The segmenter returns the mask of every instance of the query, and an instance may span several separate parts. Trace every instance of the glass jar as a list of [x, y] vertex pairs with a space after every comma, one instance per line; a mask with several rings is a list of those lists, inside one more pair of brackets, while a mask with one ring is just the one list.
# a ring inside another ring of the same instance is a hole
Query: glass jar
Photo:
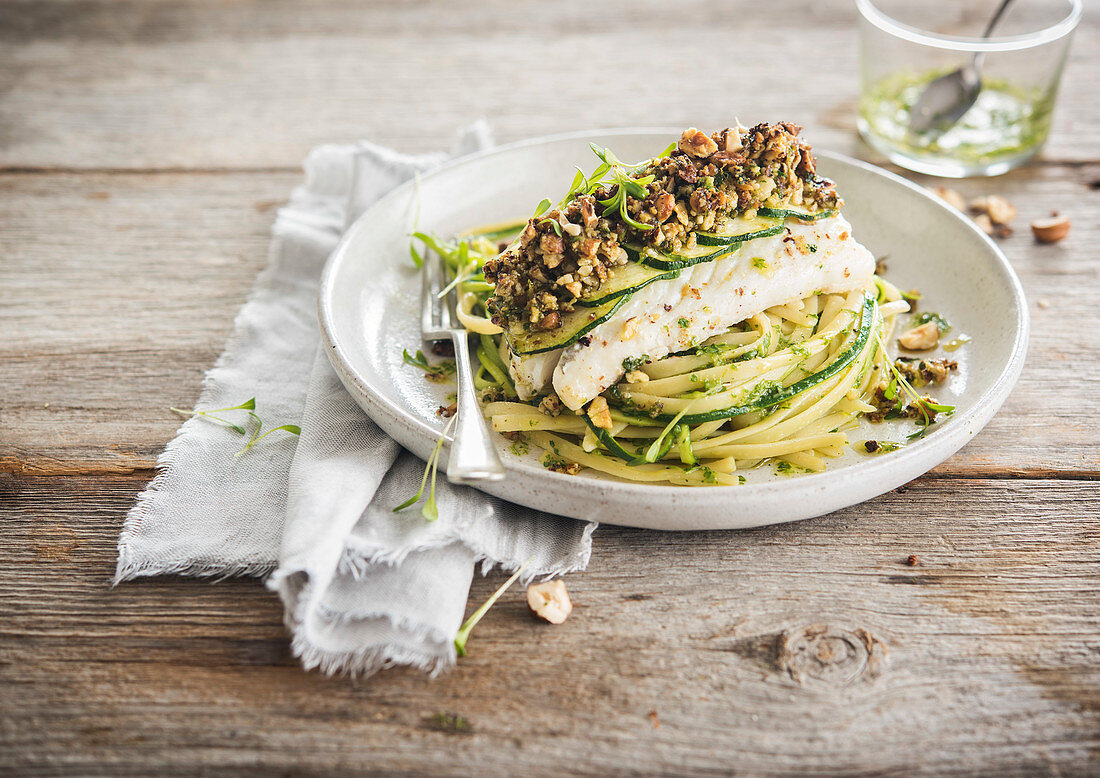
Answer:
[[[858, 129], [866, 142], [897, 164], [918, 172], [949, 177], [1002, 174], [1026, 161], [1040, 149], [1049, 132], [1053, 107], [1072, 34], [1080, 19], [1082, 0], [1014, 0], [988, 39], [979, 37], [1000, 4], [1000, 0], [958, 2], [954, 0], [857, 0], [860, 16], [861, 91]], [[930, 82], [952, 71], [969, 66], [977, 57], [982, 86], [974, 105], [953, 124], [918, 132], [909, 128], [912, 108]]]

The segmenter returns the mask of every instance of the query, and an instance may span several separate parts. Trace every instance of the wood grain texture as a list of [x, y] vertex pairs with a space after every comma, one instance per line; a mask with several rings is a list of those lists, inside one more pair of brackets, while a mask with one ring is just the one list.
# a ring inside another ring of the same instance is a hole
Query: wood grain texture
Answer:
[[[407, 150], [447, 145], [456, 127], [484, 114], [503, 141], [586, 127], [699, 125], [794, 117], [815, 145], [878, 161], [854, 136], [857, 67], [854, 5], [847, 1], [746, 3], [566, 2], [543, 4], [322, 0], [307, 5], [285, 0], [4, 0], [0, 13], [0, 775], [730, 775], [1093, 775], [1100, 771], [1100, 445], [1100, 380], [1092, 369], [1100, 344], [1100, 106], [1093, 83], [1100, 61], [1100, 5], [1089, 4], [1070, 57], [1051, 140], [1037, 164], [995, 180], [958, 183], [967, 196], [997, 192], [1019, 206], [1018, 234], [1002, 242], [1028, 293], [1034, 330], [1025, 375], [1002, 411], [971, 444], [924, 478], [869, 503], [810, 522], [745, 532], [672, 535], [602, 527], [589, 571], [568, 577], [576, 610], [561, 628], [533, 622], [518, 591], [510, 591], [473, 634], [470, 656], [439, 680], [398, 668], [362, 682], [304, 673], [289, 652], [279, 602], [256, 581], [145, 580], [109, 589], [121, 521], [178, 421], [165, 408], [191, 404], [265, 258], [275, 209], [298, 181], [300, 160], [317, 143], [369, 138]], [[1026, 221], [1056, 209], [1073, 217], [1073, 233], [1058, 246], [1038, 247], [1026, 233]], [[470, 601], [481, 602], [498, 583], [476, 579]]]
[[[598, 532], [591, 568], [568, 579], [576, 610], [561, 628], [537, 623], [527, 615], [520, 590], [511, 591], [476, 630], [460, 666], [437, 680], [399, 669], [360, 683], [302, 673], [287, 650], [276, 598], [254, 581], [143, 580], [110, 590], [115, 534], [142, 478], [0, 478], [3, 532], [0, 536], [0, 761], [24, 774], [146, 775], [153, 764], [159, 773], [261, 774], [271, 770], [326, 775], [369, 768], [379, 774], [487, 775], [949, 774], [1086, 774], [1100, 764], [1100, 563], [1095, 552], [1100, 500], [1093, 483], [927, 479], [863, 507], [800, 524], [744, 532], [665, 535], [607, 527]], [[476, 581], [470, 599], [485, 598], [500, 578]], [[914, 505], [938, 510], [911, 516]]]
[[[213, 363], [266, 253], [274, 206], [298, 180], [294, 174], [160, 174], [0, 174], [0, 255], [0, 326], [10, 335], [0, 343], [0, 386], [5, 422], [0, 448], [0, 469], [26, 473], [127, 472], [149, 468], [179, 422], [167, 407], [189, 407], [197, 395], [201, 372]], [[1099, 191], [1090, 189], [1093, 167], [1034, 167], [998, 179], [995, 189], [1019, 205], [1019, 233], [1001, 243], [1021, 277], [1032, 308], [1033, 335], [1025, 374], [1004, 409], [978, 437], [936, 472], [955, 475], [1100, 475], [1100, 444], [1093, 419], [1100, 413], [1100, 377], [1091, 366], [1100, 346], [1100, 256], [1091, 248], [1100, 242]], [[1074, 219], [1072, 236], [1056, 246], [1037, 246], [1026, 230], [1027, 221], [1057, 208]], [[969, 196], [991, 191], [986, 181], [958, 184]]]
[[[497, 0], [474, 3], [435, 1], [358, 3], [337, 0], [301, 5], [290, 0], [223, 3], [205, 0], [175, 2], [34, 0], [0, 5], [0, 165], [37, 168], [296, 167], [309, 148], [320, 143], [366, 137], [407, 149], [448, 143], [456, 127], [482, 114], [492, 120], [503, 140], [585, 128], [646, 125], [729, 126], [736, 115], [747, 123], [795, 116], [813, 132], [819, 146], [847, 152], [860, 148], [852, 132], [857, 88], [856, 10], [849, 0], [807, 3], [790, 0], [769, 3], [766, 15], [751, 3], [677, 2], [560, 2], [551, 7]], [[1100, 9], [1090, 6], [1067, 65], [1063, 97], [1045, 159], [1069, 163], [1100, 158], [1100, 106], [1088, 90], [1100, 57]]]

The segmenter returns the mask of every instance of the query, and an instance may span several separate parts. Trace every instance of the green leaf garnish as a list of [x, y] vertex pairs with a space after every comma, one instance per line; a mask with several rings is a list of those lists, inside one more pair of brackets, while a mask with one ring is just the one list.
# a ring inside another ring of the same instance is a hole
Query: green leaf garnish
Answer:
[[[916, 421], [919, 427], [917, 431], [907, 436], [907, 440], [921, 439], [935, 423], [936, 414], [953, 414], [957, 406], [936, 403], [927, 398], [920, 396], [887, 355], [886, 362], [892, 377], [890, 382], [883, 391], [884, 396], [895, 403], [890, 412], [886, 414], [886, 418], [897, 418], [904, 413], [908, 405], [914, 405], [922, 417]], [[882, 340], [880, 332], [876, 331], [875, 339], [884, 356], [889, 354]], [[906, 396], [912, 399], [908, 404], [905, 400]]]
[[187, 410], [174, 407], [170, 407], [169, 410], [176, 413], [187, 416], [195, 416], [204, 418], [226, 427], [241, 435], [247, 434], [246, 429], [242, 426], [211, 414], [240, 410], [253, 410], [257, 406], [254, 397], [239, 405], [225, 408], [216, 409], [212, 409], [208, 411], [192, 410]]
[[463, 624], [456, 635], [454, 645], [459, 656], [466, 656], [466, 645], [471, 631], [503, 593], [516, 581], [524, 570], [530, 565], [534, 558], [533, 556], [525, 562], [475, 611], [470, 616]]
[[430, 475], [431, 481], [429, 496], [421, 511], [422, 516], [429, 522], [437, 520], [439, 515], [435, 497], [438, 462], [442, 446], [449, 431], [457, 418], [456, 414], [448, 422], [436, 443], [427, 461], [418, 491], [408, 499], [394, 508], [392, 512], [398, 512], [415, 504], [422, 498]]
[[656, 225], [635, 220], [628, 212], [628, 195], [638, 199], [644, 199], [648, 193], [646, 187], [656, 179], [653, 175], [635, 178], [639, 168], [647, 164], [628, 165], [619, 160], [610, 150], [602, 148], [594, 143], [589, 143], [593, 152], [603, 163], [591, 177], [585, 180], [586, 188], [582, 193], [590, 193], [604, 183], [603, 177], [610, 172], [611, 177], [607, 184], [616, 188], [610, 197], [597, 201], [604, 209], [605, 214], [618, 211], [620, 218], [627, 224], [641, 231], [651, 231]]
[[935, 323], [940, 334], [944, 334], [952, 329], [952, 325], [942, 316], [933, 312], [922, 312], [915, 315], [912, 320], [913, 326], [918, 326], [931, 322]]
[[288, 424], [278, 426], [260, 435], [264, 423], [256, 413], [249, 411], [249, 417], [257, 422], [257, 426], [252, 436], [243, 449], [237, 452], [234, 456], [236, 458], [241, 456], [247, 452], [257, 443], [264, 438], [273, 433], [279, 431], [283, 431], [300, 436], [301, 430], [298, 425]]
[[428, 363], [421, 350], [417, 350], [415, 356], [409, 354], [408, 349], [403, 349], [402, 357], [404, 362], [423, 371], [427, 379], [436, 383], [447, 381], [456, 373], [456, 366], [453, 360], [443, 360], [434, 365]]
[[254, 397], [239, 405], [226, 408], [214, 409], [207, 411], [194, 410], [190, 411], [173, 407], [168, 410], [184, 415], [204, 418], [224, 426], [241, 435], [248, 434], [245, 427], [213, 415], [215, 413], [243, 410], [248, 411], [249, 418], [256, 421], [257, 425], [255, 431], [244, 448], [235, 454], [235, 458], [245, 453], [266, 436], [277, 431], [285, 431], [297, 435], [301, 435], [301, 428], [297, 425], [287, 424], [276, 427], [260, 435], [263, 423], [257, 414], [253, 412], [256, 407], [256, 401]]

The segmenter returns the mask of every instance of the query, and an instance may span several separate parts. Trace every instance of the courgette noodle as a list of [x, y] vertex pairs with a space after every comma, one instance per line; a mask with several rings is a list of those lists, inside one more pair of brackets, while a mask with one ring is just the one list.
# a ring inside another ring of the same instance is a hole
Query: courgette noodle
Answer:
[[414, 236], [444, 259], [459, 289], [459, 315], [465, 328], [477, 336], [475, 386], [482, 393], [484, 413], [494, 430], [543, 450], [549, 463], [571, 463], [629, 481], [691, 486], [736, 485], [745, 481], [739, 472], [766, 464], [816, 473], [850, 446], [847, 434], [865, 413], [875, 412], [875, 390], [890, 380], [892, 365], [885, 349], [899, 313], [908, 308], [899, 289], [878, 276], [865, 288], [838, 294], [819, 293], [766, 310], [686, 351], [657, 360], [632, 360], [628, 374], [602, 394], [611, 408], [611, 429], [596, 427], [588, 416], [562, 410], [555, 417], [539, 406], [540, 398], [520, 402], [508, 370], [509, 354], [503, 331], [490, 321], [485, 304], [493, 289], [482, 276], [483, 265], [519, 234], [525, 223], [468, 230], [449, 243], [421, 233]]

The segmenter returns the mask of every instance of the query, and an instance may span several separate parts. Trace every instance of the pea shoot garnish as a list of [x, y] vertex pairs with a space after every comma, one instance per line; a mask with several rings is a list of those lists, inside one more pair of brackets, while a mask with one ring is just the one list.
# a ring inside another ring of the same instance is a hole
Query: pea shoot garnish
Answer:
[[[588, 176], [578, 167], [568, 192], [556, 206], [560, 210], [577, 196], [591, 194], [601, 187], [615, 187], [610, 197], [596, 201], [603, 207], [605, 216], [617, 211], [624, 222], [641, 231], [650, 231], [655, 225], [636, 220], [628, 213], [628, 196], [643, 200], [648, 194], [647, 188], [656, 178], [652, 175], [636, 177], [648, 162], [632, 165], [621, 161], [608, 149], [590, 142], [589, 146], [602, 163]], [[544, 198], [538, 205], [532, 217], [537, 219], [551, 207], [551, 201]], [[562, 225], [555, 219], [549, 216], [539, 221], [548, 223], [558, 236], [562, 235]], [[666, 157], [676, 148], [676, 144], [671, 144], [655, 158]]]
[[392, 512], [398, 512], [415, 504], [422, 498], [430, 476], [430, 490], [427, 500], [421, 509], [421, 514], [427, 521], [432, 522], [438, 519], [439, 515], [435, 499], [437, 476], [438, 459], [447, 434], [457, 418], [455, 414], [445, 427], [427, 461], [418, 491], [408, 499], [394, 508]]
[[442, 383], [451, 379], [456, 374], [456, 364], [451, 360], [443, 360], [437, 364], [433, 365], [429, 363], [421, 350], [417, 350], [413, 356], [404, 348], [402, 357], [404, 362], [423, 371], [427, 379], [435, 383]]
[[458, 656], [466, 656], [466, 645], [471, 631], [503, 593], [516, 581], [524, 570], [530, 565], [535, 557], [531, 557], [525, 562], [465, 621], [457, 633], [454, 643]]
[[237, 452], [234, 457], [239, 457], [246, 453], [257, 443], [264, 438], [273, 433], [280, 431], [284, 431], [297, 436], [301, 435], [301, 429], [298, 425], [286, 424], [275, 427], [260, 435], [264, 423], [258, 415], [250, 411], [248, 416], [256, 422], [256, 429], [244, 448]]
[[194, 410], [187, 410], [174, 407], [170, 407], [169, 410], [178, 414], [186, 416], [194, 416], [204, 418], [226, 427], [241, 435], [247, 434], [246, 429], [242, 426], [224, 419], [212, 414], [242, 410], [253, 411], [256, 406], [255, 398], [251, 398], [240, 405], [225, 408], [213, 409], [208, 411]]
[[[956, 410], [956, 406], [936, 403], [930, 398], [919, 395], [910, 383], [888, 357], [885, 361], [891, 375], [891, 380], [882, 392], [883, 396], [893, 404], [884, 417], [886, 419], [901, 418], [908, 416], [913, 417], [918, 427], [917, 431], [907, 436], [907, 440], [915, 440], [923, 437], [935, 423], [938, 413], [951, 414]], [[880, 335], [876, 334], [876, 339], [884, 354], [888, 353]]]
[[934, 312], [923, 312], [915, 315], [911, 322], [912, 326], [919, 326], [932, 321], [936, 326], [941, 335], [947, 333], [952, 329], [952, 325], [942, 316]]
[[255, 429], [244, 448], [236, 453], [234, 457], [239, 457], [254, 447], [260, 440], [277, 431], [283, 431], [296, 435], [301, 435], [301, 429], [298, 425], [286, 424], [275, 427], [262, 434], [263, 422], [260, 416], [255, 413], [256, 403], [255, 397], [250, 399], [239, 405], [225, 408], [206, 410], [187, 410], [174, 407], [169, 408], [170, 411], [186, 416], [202, 418], [228, 428], [240, 435], [249, 434], [245, 426], [237, 424], [213, 414], [243, 410], [248, 412], [248, 419], [256, 422]]
[[646, 198], [648, 194], [647, 186], [656, 179], [653, 174], [635, 179], [636, 166], [629, 168], [616, 157], [610, 150], [602, 148], [594, 144], [589, 144], [593, 151], [607, 167], [606, 173], [611, 173], [608, 183], [616, 187], [614, 192], [609, 198], [596, 201], [604, 208], [606, 213], [617, 211], [624, 222], [638, 230], [650, 231], [655, 225], [636, 220], [628, 212], [628, 196], [641, 200]]

